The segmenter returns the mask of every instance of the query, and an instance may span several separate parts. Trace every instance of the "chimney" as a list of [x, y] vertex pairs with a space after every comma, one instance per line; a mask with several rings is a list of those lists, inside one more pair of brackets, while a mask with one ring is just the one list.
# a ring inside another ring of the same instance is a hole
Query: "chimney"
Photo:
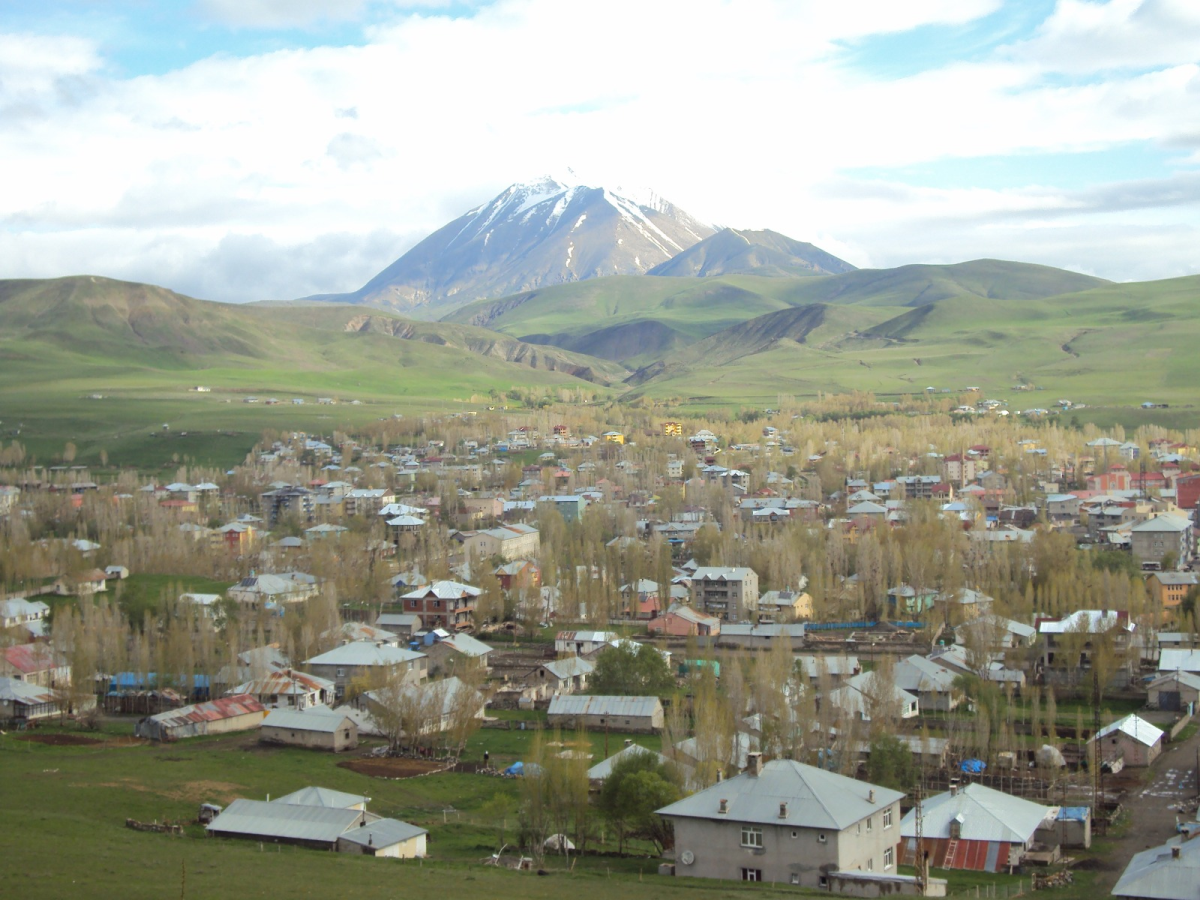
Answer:
[[717, 774], [717, 782], [719, 783], [723, 781], [724, 775], [723, 769], [718, 769]]
[[728, 799], [720, 799], [718, 813], [724, 815], [722, 814], [727, 814], [728, 810], [727, 807]]
[[958, 788], [957, 784], [951, 784], [949, 790], [952, 797], [956, 796]]
[[753, 752], [748, 754], [748, 769], [753, 776], [758, 776], [762, 774], [762, 754], [759, 752]]
[[624, 745], [625, 747], [629, 747], [633, 743], [632, 739], [625, 739], [624, 741]]
[[874, 789], [869, 789], [868, 794], [868, 802], [875, 804], [875, 793]]
[[781, 801], [779, 807], [779, 819], [786, 819], [788, 814], [786, 801]]
[[1181, 858], [1181, 848], [1178, 846], [1173, 846], [1171, 849], [1171, 853], [1172, 859], [1177, 859]]

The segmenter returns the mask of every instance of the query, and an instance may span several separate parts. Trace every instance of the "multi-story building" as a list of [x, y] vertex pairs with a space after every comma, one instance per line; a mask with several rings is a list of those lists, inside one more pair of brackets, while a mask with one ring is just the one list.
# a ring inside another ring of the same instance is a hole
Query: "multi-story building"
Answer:
[[402, 596], [405, 612], [419, 615], [424, 629], [442, 628], [450, 632], [472, 628], [477, 599], [483, 593], [480, 588], [452, 581], [440, 581], [430, 585], [422, 586]]
[[692, 577], [693, 600], [695, 608], [725, 621], [732, 622], [753, 621], [757, 615], [759, 595], [757, 572], [747, 567], [699, 567]]

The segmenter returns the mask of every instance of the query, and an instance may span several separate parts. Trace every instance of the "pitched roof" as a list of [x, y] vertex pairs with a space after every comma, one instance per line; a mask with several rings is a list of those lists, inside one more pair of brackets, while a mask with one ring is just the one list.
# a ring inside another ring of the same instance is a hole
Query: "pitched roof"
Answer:
[[392, 666], [413, 661], [424, 656], [425, 654], [388, 644], [380, 646], [370, 641], [358, 641], [339, 646], [306, 661], [306, 665], [328, 665], [352, 667], [359, 666]]
[[340, 835], [361, 824], [365, 814], [359, 810], [237, 799], [206, 826], [211, 833], [335, 843]]
[[403, 595], [403, 599], [420, 599], [431, 595], [438, 599], [461, 599], [467, 597], [478, 597], [483, 591], [479, 588], [453, 581], [443, 580], [427, 586], [422, 586], [408, 593]]
[[[1028, 843], [1033, 837], [1034, 833], [1045, 820], [1053, 815], [1053, 808], [995, 790], [978, 783], [970, 783], [954, 793], [945, 792], [923, 800], [923, 833], [928, 838], [949, 838], [952, 824], [957, 819], [961, 828], [961, 839], [991, 842]], [[916, 809], [914, 808], [901, 820], [901, 837], [916, 837]]]
[[[659, 815], [777, 825], [784, 821], [807, 827], [826, 828], [839, 831], [896, 802], [904, 796], [901, 792], [863, 782], [790, 760], [774, 760], [764, 764], [760, 775], [745, 773], [715, 785], [657, 811]], [[787, 819], [780, 820], [780, 803], [787, 803]], [[719, 813], [721, 799], [726, 801], [727, 813]]]
[[409, 840], [424, 834], [428, 834], [427, 830], [406, 822], [389, 818], [382, 818], [363, 826], [340, 835], [340, 839], [366, 846], [372, 846], [376, 848], [386, 847]]
[[310, 786], [280, 797], [271, 802], [279, 804], [323, 807], [338, 809], [347, 809], [368, 803], [371, 798], [364, 796], [320, 787]]
[[271, 710], [263, 721], [263, 727], [275, 727], [298, 731], [332, 734], [344, 727], [346, 722], [351, 721], [347, 716], [335, 713], [326, 706], [319, 705], [305, 710], [277, 709]]
[[1200, 842], [1173, 838], [1165, 844], [1142, 851], [1134, 855], [1111, 892], [1114, 896], [1163, 900], [1192, 900], [1200, 896]]
[[1164, 732], [1146, 721], [1135, 714], [1131, 714], [1102, 728], [1091, 740], [1095, 740], [1119, 731], [1146, 746], [1150, 747], [1160, 742], [1164, 736]]
[[149, 719], [165, 727], [175, 727], [187, 724], [208, 721], [216, 721], [265, 711], [265, 707], [253, 696], [246, 694], [236, 695], [163, 712], [149, 717]]
[[602, 780], [608, 777], [612, 772], [613, 767], [620, 761], [628, 757], [647, 755], [656, 757], [659, 764], [666, 764], [671, 762], [668, 758], [659, 753], [637, 744], [631, 743], [616, 753], [592, 767], [588, 771], [588, 778], [592, 780]]
[[590, 696], [560, 695], [552, 698], [548, 710], [548, 715], [597, 715], [627, 717], [638, 717], [651, 716], [662, 709], [661, 702], [658, 697], [612, 696], [596, 695]]
[[574, 656], [546, 663], [541, 667], [548, 671], [555, 677], [561, 680], [577, 676], [590, 674], [595, 668], [594, 664], [578, 657]]

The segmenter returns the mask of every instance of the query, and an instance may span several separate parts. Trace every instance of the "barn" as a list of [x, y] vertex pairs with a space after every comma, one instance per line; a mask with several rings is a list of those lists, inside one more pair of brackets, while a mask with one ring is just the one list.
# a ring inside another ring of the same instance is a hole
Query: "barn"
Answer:
[[168, 741], [208, 734], [219, 734], [258, 728], [266, 714], [266, 709], [253, 695], [241, 694], [176, 709], [143, 718], [135, 725], [135, 734], [140, 737], [161, 741]]
[[[1055, 819], [1055, 809], [992, 789], [975, 782], [929, 798], [922, 803], [923, 845], [930, 867], [995, 872], [1005, 871], [1011, 865], [1017, 865], [1034, 842], [1037, 830]], [[901, 821], [901, 864], [914, 865], [916, 857], [917, 809], [913, 808]]]
[[358, 744], [358, 727], [355, 721], [344, 714], [336, 713], [324, 705], [302, 710], [280, 709], [271, 710], [263, 721], [259, 740], [265, 743], [275, 743], [338, 752], [355, 748]]

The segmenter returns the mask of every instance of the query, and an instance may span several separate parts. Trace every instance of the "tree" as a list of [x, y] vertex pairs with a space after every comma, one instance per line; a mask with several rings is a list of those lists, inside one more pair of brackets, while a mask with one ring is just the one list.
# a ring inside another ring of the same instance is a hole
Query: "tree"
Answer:
[[660, 852], [670, 843], [672, 833], [670, 823], [658, 816], [655, 811], [679, 799], [681, 794], [672, 766], [663, 763], [656, 753], [647, 751], [643, 753], [626, 753], [613, 767], [602, 788], [598, 801], [599, 810], [617, 833], [619, 852], [623, 854], [627, 837], [639, 837], [652, 841]]
[[589, 685], [590, 693], [597, 695], [640, 696], [660, 696], [670, 693], [675, 686], [674, 677], [664, 656], [652, 646], [625, 641], [618, 645], [609, 647], [598, 654]]
[[896, 735], [889, 733], [878, 734], [870, 744], [870, 754], [867, 764], [868, 778], [871, 783], [905, 792], [910, 791], [916, 780], [916, 768], [911, 750]]

